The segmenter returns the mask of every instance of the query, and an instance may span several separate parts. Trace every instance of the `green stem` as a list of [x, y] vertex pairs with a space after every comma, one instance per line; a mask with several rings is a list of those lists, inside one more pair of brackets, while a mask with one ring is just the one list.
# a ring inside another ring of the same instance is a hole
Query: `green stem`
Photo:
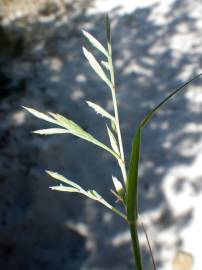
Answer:
[[115, 77], [113, 64], [112, 57], [112, 53], [111, 36], [110, 39], [108, 42], [108, 62], [110, 69], [110, 74], [112, 86], [111, 87], [111, 91], [114, 109], [115, 119], [115, 124], [118, 138], [118, 142], [120, 151], [121, 160], [119, 160], [119, 165], [121, 169], [124, 181], [126, 184], [127, 179], [127, 175], [126, 171], [124, 153], [122, 139], [120, 127], [119, 118], [118, 108], [115, 90]]
[[[118, 160], [123, 176], [124, 181], [127, 189], [127, 203], [126, 207], [127, 215], [127, 220], [129, 224], [132, 242], [134, 258], [136, 267], [137, 270], [143, 270], [141, 259], [140, 245], [139, 244], [137, 229], [137, 203], [138, 199], [137, 196], [137, 192], [134, 185], [138, 181], [128, 181], [127, 177], [125, 161], [123, 147], [121, 132], [120, 128], [119, 119], [118, 109], [116, 97], [115, 77], [112, 56], [112, 48], [110, 28], [110, 24], [108, 16], [106, 16], [106, 24], [108, 47], [108, 61], [110, 73], [111, 81], [111, 87], [110, 85], [111, 90], [113, 103], [114, 107], [115, 121], [116, 130], [117, 134], [120, 153], [120, 159]], [[135, 161], [139, 161], [139, 148], [132, 152], [135, 152], [136, 159]], [[130, 170], [129, 174], [129, 178], [133, 178], [134, 171]], [[139, 129], [138, 136], [138, 140], [141, 134]], [[137, 180], [138, 173], [135, 177], [135, 180]], [[140, 146], [140, 142], [139, 140], [138, 146]], [[131, 191], [129, 190], [131, 185]], [[137, 169], [136, 173], [139, 171]]]
[[136, 223], [131, 223], [129, 224], [131, 237], [132, 241], [133, 254], [136, 267], [135, 269], [139, 270], [143, 270], [143, 267], [141, 259], [141, 254], [139, 242], [137, 228], [137, 223], [135, 222]]

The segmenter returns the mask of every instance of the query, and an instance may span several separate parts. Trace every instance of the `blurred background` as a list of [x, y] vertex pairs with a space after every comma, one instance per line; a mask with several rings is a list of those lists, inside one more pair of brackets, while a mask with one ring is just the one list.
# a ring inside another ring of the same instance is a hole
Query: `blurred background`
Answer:
[[[124, 222], [110, 212], [94, 202], [76, 195], [53, 192], [48, 187], [56, 183], [44, 173], [45, 169], [59, 172], [76, 181], [86, 188], [94, 188], [113, 204], [115, 199], [110, 192], [112, 186], [111, 175], [121, 176], [115, 160], [110, 156], [96, 147], [69, 135], [60, 135], [43, 137], [31, 134], [29, 131], [48, 127], [48, 124], [33, 117], [22, 109], [22, 105], [35, 108], [39, 110], [57, 112], [77, 122], [85, 129], [109, 145], [106, 133], [105, 122], [88, 107], [85, 101], [90, 100], [99, 104], [112, 111], [112, 104], [109, 91], [91, 70], [81, 51], [81, 47], [88, 44], [81, 34], [81, 29], [89, 30], [102, 44], [106, 42], [104, 30], [104, 13], [109, 12], [112, 22], [113, 50], [116, 69], [117, 95], [126, 156], [129, 157], [132, 139], [137, 125], [144, 115], [172, 90], [202, 71], [202, 1], [174, 0], [167, 1], [155, 0], [145, 1], [117, 0], [0, 0], [0, 207], [0, 270], [12, 270], [127, 270], [134, 269], [130, 243], [130, 236]], [[193, 269], [197, 270], [201, 269], [202, 261], [200, 245], [202, 221], [201, 207], [202, 197], [202, 80], [198, 79], [162, 109], [144, 130], [140, 171], [140, 212], [149, 236], [158, 269], [190, 270], [193, 262]], [[140, 229], [140, 236], [142, 247], [145, 269], [152, 269], [144, 233]]]

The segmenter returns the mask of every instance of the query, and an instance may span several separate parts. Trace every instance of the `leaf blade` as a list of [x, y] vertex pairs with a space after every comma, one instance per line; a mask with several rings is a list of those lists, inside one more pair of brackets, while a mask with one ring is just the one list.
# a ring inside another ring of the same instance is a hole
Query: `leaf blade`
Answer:
[[173, 91], [164, 99], [153, 109], [145, 116], [140, 125], [141, 125], [141, 128], [144, 128], [147, 123], [148, 123], [155, 113], [156, 112], [166, 103], [167, 103], [167, 101], [173, 97], [179, 92], [182, 90], [192, 82], [197, 79], [201, 76], [202, 76], [202, 72], [201, 74], [199, 74], [188, 81]]
[[134, 137], [133, 143], [132, 146], [132, 151], [130, 163], [129, 172], [127, 182], [127, 215], [128, 221], [133, 222], [135, 221], [133, 220], [137, 220], [138, 214], [138, 172], [140, 155], [141, 137], [141, 128], [138, 128], [138, 129]]
[[191, 79], [173, 91], [162, 101], [152, 110], [147, 114], [138, 127], [133, 140], [131, 157], [129, 169], [129, 175], [127, 181], [127, 219], [132, 222], [133, 222], [137, 219], [138, 213], [138, 172], [140, 155], [141, 141], [141, 137], [142, 131], [145, 126], [151, 119], [155, 113], [157, 111], [170, 99], [187, 86], [192, 82], [202, 76], [202, 73], [201, 73]]

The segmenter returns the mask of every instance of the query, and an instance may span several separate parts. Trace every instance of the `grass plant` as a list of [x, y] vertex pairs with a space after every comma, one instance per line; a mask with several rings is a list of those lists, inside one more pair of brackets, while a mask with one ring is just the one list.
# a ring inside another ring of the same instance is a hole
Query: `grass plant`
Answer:
[[[112, 180], [114, 185], [114, 194], [123, 205], [123, 212], [109, 203], [95, 190], [85, 190], [74, 181], [70, 180], [58, 173], [50, 171], [46, 171], [48, 175], [61, 182], [61, 184], [50, 187], [53, 190], [67, 192], [79, 193], [102, 204], [125, 220], [126, 224], [129, 228], [131, 236], [132, 245], [135, 265], [135, 269], [139, 270], [143, 270], [141, 251], [138, 236], [138, 221], [139, 217], [138, 210], [138, 171], [140, 156], [142, 131], [152, 118], [155, 113], [170, 99], [192, 82], [201, 76], [202, 74], [196, 76], [172, 92], [152, 110], [148, 112], [137, 128], [132, 144], [132, 148], [130, 162], [127, 167], [125, 160], [119, 117], [116, 94], [116, 90], [114, 69], [112, 53], [112, 47], [110, 25], [109, 17], [106, 15], [106, 28], [107, 46], [105, 47], [89, 33], [83, 30], [84, 35], [91, 45], [97, 49], [103, 57], [104, 61], [98, 62], [90, 51], [83, 47], [83, 52], [91, 67], [110, 89], [113, 103], [114, 112], [111, 114], [101, 107], [93, 102], [87, 101], [87, 104], [99, 114], [106, 118], [109, 123], [106, 127], [106, 130], [109, 137], [110, 146], [106, 145], [87, 132], [76, 123], [57, 113], [43, 113], [31, 108], [25, 107], [25, 109], [36, 117], [51, 123], [55, 126], [52, 128], [34, 131], [34, 133], [45, 135], [60, 134], [64, 133], [71, 134], [96, 145], [109, 153], [116, 159], [122, 174], [122, 179], [118, 180], [115, 176], [112, 176]], [[148, 244], [151, 254], [154, 268], [156, 269], [148, 239], [147, 237]]]

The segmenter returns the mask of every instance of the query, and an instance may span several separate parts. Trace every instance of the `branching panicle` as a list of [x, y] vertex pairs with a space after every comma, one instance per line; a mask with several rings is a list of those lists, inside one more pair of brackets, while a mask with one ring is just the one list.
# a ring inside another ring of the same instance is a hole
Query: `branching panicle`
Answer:
[[202, 75], [201, 73], [175, 90], [170, 94], [152, 110], [148, 113], [137, 128], [133, 141], [128, 174], [127, 175], [120, 125], [116, 94], [115, 75], [112, 54], [111, 34], [109, 17], [106, 15], [106, 28], [107, 44], [106, 48], [94, 37], [90, 33], [83, 31], [84, 36], [86, 37], [90, 44], [100, 52], [104, 58], [101, 62], [97, 61], [93, 54], [85, 48], [83, 46], [83, 52], [89, 63], [92, 68], [96, 73], [107, 85], [110, 89], [113, 103], [113, 115], [99, 105], [89, 101], [86, 103], [98, 114], [103, 116], [111, 124], [111, 128], [106, 124], [106, 130], [109, 138], [110, 146], [106, 145], [87, 132], [76, 123], [59, 114], [51, 113], [43, 113], [31, 108], [23, 107], [29, 112], [36, 117], [55, 125], [53, 128], [37, 130], [33, 132], [42, 135], [65, 134], [71, 134], [96, 145], [102, 148], [115, 157], [122, 173], [122, 177], [121, 181], [114, 177], [112, 177], [115, 190], [111, 192], [122, 202], [124, 206], [125, 214], [107, 202], [102, 196], [92, 189], [86, 190], [84, 189], [76, 183], [57, 173], [49, 171], [46, 171], [49, 176], [63, 183], [56, 186], [49, 187], [53, 190], [67, 192], [79, 193], [102, 204], [109, 209], [121, 217], [127, 222], [130, 229], [134, 256], [136, 267], [137, 270], [143, 270], [142, 259], [137, 229], [138, 209], [138, 172], [141, 148], [141, 140], [142, 132], [145, 126], [151, 120], [153, 116], [167, 101], [192, 82]]

